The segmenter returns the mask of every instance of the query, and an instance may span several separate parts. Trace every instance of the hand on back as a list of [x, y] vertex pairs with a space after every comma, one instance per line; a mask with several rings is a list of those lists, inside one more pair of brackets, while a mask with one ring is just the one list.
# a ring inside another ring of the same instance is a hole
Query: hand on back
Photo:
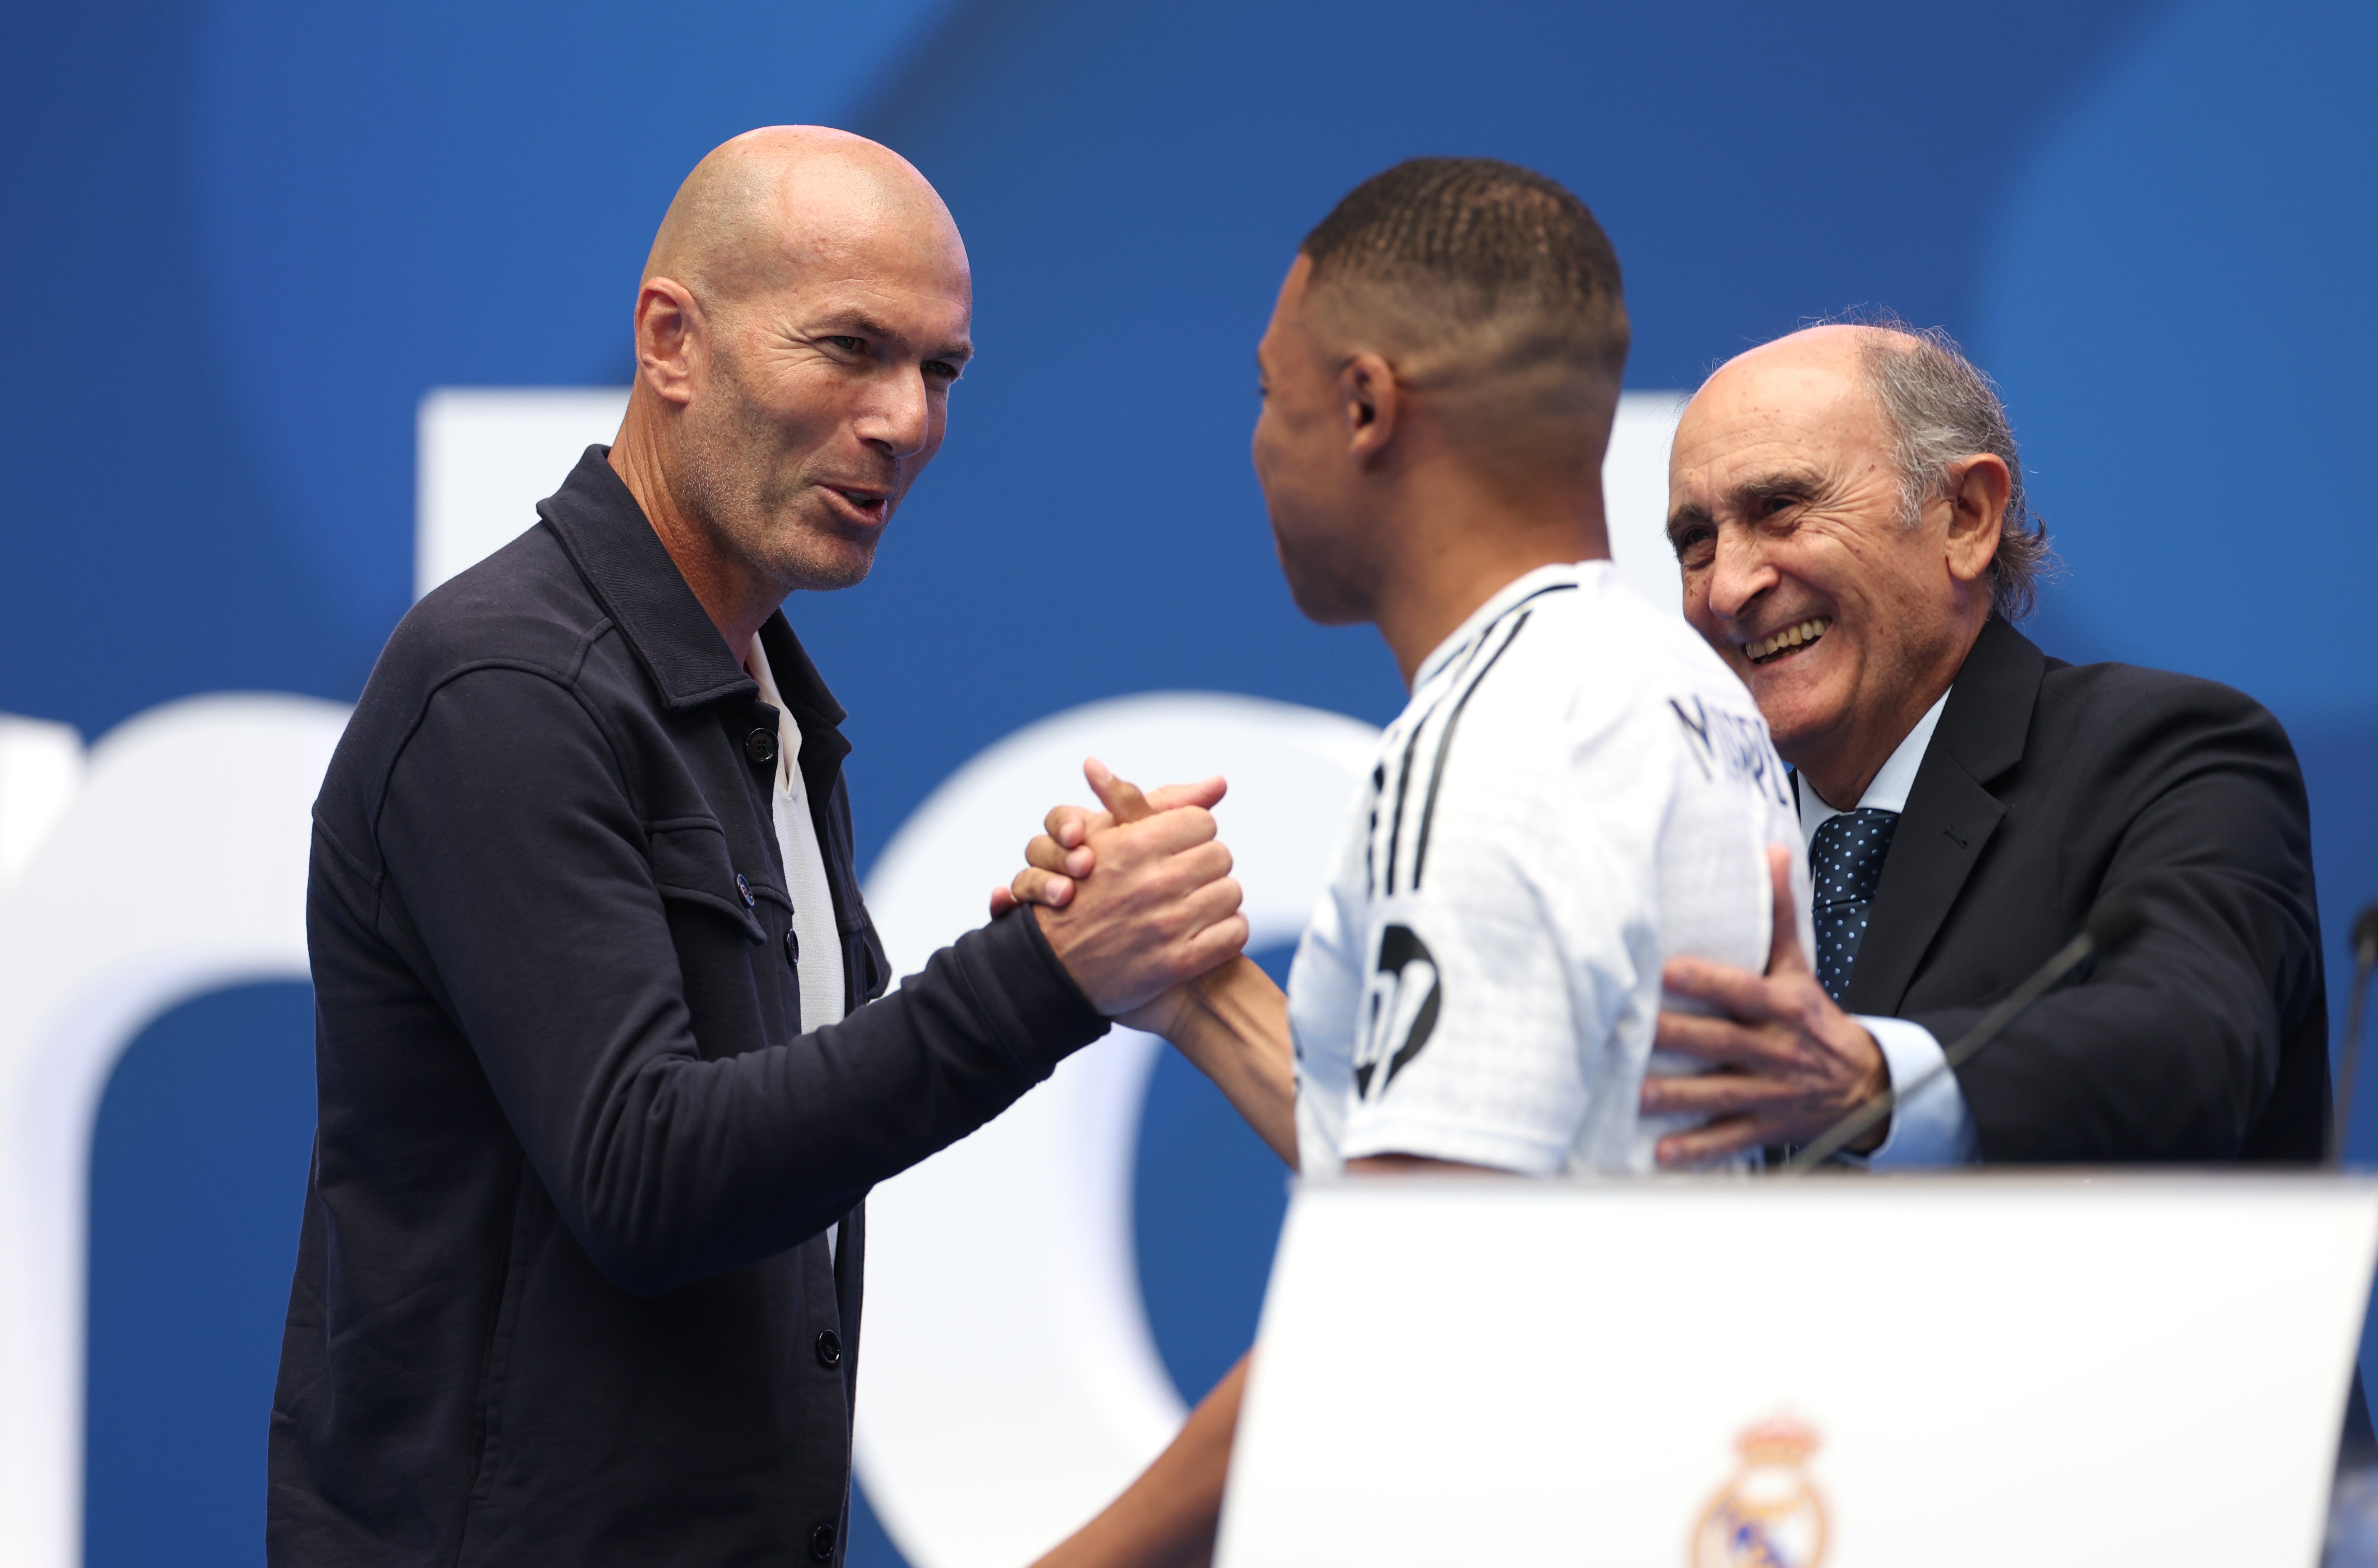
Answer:
[[[1656, 1048], [1695, 1059], [1711, 1069], [1699, 1073], [1648, 1076], [1641, 1090], [1640, 1109], [1647, 1116], [1691, 1115], [1704, 1119], [1699, 1126], [1661, 1138], [1656, 1154], [1663, 1167], [1686, 1167], [1727, 1158], [1759, 1147], [1812, 1142], [1844, 1116], [1890, 1086], [1889, 1071], [1873, 1035], [1832, 1000], [1818, 981], [1799, 946], [1790, 852], [1778, 846], [1768, 850], [1774, 897], [1770, 965], [1762, 976], [1698, 958], [1674, 958], [1663, 973], [1666, 993], [1702, 1004], [1709, 1013], [1662, 1011], [1654, 1032]], [[1887, 1133], [1887, 1124], [1873, 1131], [1853, 1152], [1868, 1153]]]

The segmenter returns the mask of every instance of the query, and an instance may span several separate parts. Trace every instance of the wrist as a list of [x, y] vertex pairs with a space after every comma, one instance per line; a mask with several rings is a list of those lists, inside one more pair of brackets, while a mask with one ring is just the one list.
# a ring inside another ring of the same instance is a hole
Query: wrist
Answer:
[[[1851, 1109], [1864, 1106], [1889, 1093], [1892, 1083], [1888, 1059], [1871, 1032], [1861, 1029], [1859, 1034], [1869, 1059]], [[1868, 1155], [1880, 1149], [1888, 1139], [1893, 1119], [1888, 1115], [1846, 1146], [1847, 1152]]]

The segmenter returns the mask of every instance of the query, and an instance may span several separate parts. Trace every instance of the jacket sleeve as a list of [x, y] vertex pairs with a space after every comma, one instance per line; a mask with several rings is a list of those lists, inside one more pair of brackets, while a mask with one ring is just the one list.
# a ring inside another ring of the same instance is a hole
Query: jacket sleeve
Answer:
[[[2149, 917], [2142, 935], [2084, 978], [2044, 999], [1959, 1073], [1986, 1162], [2196, 1161], [2233, 1159], [2280, 1080], [2283, 1044], [2323, 999], [2306, 794], [2285, 731], [2268, 712], [2236, 692], [2190, 681], [2186, 700], [2135, 703], [2103, 726], [2071, 798], [2106, 829], [2072, 834], [2059, 851], [2085, 858], [2090, 840], [2112, 844], [2095, 890], [2083, 883], [2070, 897], [2073, 929], [2099, 902], [2120, 895], [2138, 901]], [[1945, 1044], [1965, 1033], [1986, 1010], [1964, 1008], [1912, 1015]]]
[[484, 1069], [514, 1131], [572, 1233], [608, 1276], [629, 1290], [649, 1294], [765, 1258], [823, 1230], [877, 1183], [980, 1127], [1108, 1027], [1057, 962], [1027, 911], [962, 937], [897, 990], [836, 1023], [779, 1043], [715, 1042], [708, 1060], [695, 1039], [675, 946], [639, 818], [600, 724], [568, 688], [539, 673], [502, 667], [475, 669], [439, 688], [390, 772], [375, 833], [395, 909], [383, 898], [382, 925], [404, 924], [438, 992]]

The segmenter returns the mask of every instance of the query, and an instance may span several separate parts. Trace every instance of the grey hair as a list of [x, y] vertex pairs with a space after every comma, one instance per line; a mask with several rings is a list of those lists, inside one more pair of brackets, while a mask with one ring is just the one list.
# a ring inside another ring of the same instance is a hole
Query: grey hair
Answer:
[[2040, 581], [2057, 569], [2045, 523], [2027, 505], [2023, 467], [2005, 408], [1990, 377], [1969, 360], [1942, 328], [1916, 329], [1895, 316], [1835, 317], [1835, 323], [1868, 328], [1856, 357], [1862, 377], [1893, 427], [1893, 460], [1900, 477], [1903, 521], [1912, 528], [1927, 503], [1948, 496], [1947, 471], [1952, 463], [1982, 452], [2000, 458], [2010, 473], [2010, 487], [1996, 551], [1988, 569], [1994, 611], [2011, 623], [2034, 611]]

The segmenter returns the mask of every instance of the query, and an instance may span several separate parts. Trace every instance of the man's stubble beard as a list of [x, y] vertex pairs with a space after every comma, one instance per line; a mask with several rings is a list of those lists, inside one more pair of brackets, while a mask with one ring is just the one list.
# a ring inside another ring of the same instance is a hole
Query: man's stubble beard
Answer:
[[798, 478], [784, 482], [763, 459], [773, 450], [776, 429], [748, 388], [731, 356], [721, 352], [713, 358], [713, 394], [688, 408], [679, 425], [678, 505], [721, 548], [744, 560], [784, 591], [835, 591], [862, 582], [871, 572], [876, 540], [859, 547], [838, 535], [820, 538], [795, 506], [803, 485]]

